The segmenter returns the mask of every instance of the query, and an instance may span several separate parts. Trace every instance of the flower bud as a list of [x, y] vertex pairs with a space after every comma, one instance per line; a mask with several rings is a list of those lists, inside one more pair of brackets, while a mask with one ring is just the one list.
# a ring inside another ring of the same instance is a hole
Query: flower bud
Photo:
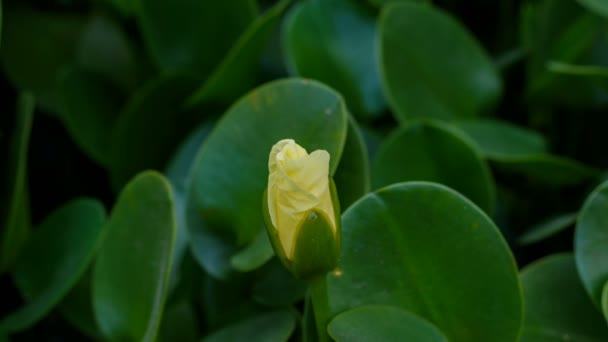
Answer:
[[276, 254], [286, 267], [299, 278], [307, 278], [323, 274], [335, 268], [339, 254], [340, 236], [340, 211], [334, 184], [329, 175], [329, 152], [320, 149], [309, 154], [292, 139], [284, 139], [275, 144], [270, 152], [268, 185], [264, 202], [264, 214], [268, 233]]

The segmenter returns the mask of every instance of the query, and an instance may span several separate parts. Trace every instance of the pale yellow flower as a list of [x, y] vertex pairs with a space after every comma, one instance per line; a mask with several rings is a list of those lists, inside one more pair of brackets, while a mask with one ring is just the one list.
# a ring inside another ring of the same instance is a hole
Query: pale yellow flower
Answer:
[[323, 212], [330, 221], [334, 234], [336, 234], [336, 222], [330, 193], [329, 176], [329, 168], [330, 154], [324, 150], [317, 150], [309, 154], [292, 139], [284, 139], [274, 145], [269, 155], [269, 174], [267, 196], [269, 215], [273, 226], [277, 229], [280, 242], [286, 257], [291, 260], [294, 252], [294, 241], [297, 230], [310, 210], [314, 209]]

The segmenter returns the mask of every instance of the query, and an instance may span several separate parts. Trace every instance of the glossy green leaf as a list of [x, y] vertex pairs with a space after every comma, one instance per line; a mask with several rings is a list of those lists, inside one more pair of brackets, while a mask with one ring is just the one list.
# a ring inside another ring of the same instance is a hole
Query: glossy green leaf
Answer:
[[274, 252], [271, 245], [265, 230], [260, 230], [259, 232], [252, 242], [233, 256], [230, 261], [233, 268], [242, 272], [252, 271], [260, 267], [274, 256]]
[[376, 30], [375, 18], [362, 6], [353, 1], [341, 0], [308, 0], [292, 8], [283, 28], [283, 43], [285, 50], [286, 63], [292, 74], [319, 80], [333, 87], [344, 95], [346, 101], [355, 114], [362, 116], [378, 115], [385, 107], [376, 58], [375, 48]]
[[188, 206], [188, 224], [190, 231], [193, 254], [206, 271], [217, 277], [225, 277], [231, 269], [230, 258], [240, 246], [250, 243], [263, 227], [261, 204], [263, 191], [267, 185], [268, 173], [268, 157], [271, 147], [281, 139], [292, 138], [310, 152], [319, 149], [326, 149], [331, 156], [330, 169], [332, 175], [339, 163], [347, 132], [347, 111], [340, 95], [329, 88], [317, 82], [299, 79], [288, 79], [269, 83], [252, 91], [231, 107], [202, 146], [195, 168]]
[[110, 136], [110, 152], [112, 160], [111, 170], [112, 182], [115, 188], [118, 189], [138, 172], [147, 169], [163, 170], [171, 154], [192, 127], [192, 119], [181, 110], [181, 105], [194, 86], [193, 81], [179, 77], [162, 77], [148, 83], [133, 95], [121, 113]]
[[592, 12], [599, 15], [606, 17], [608, 17], [608, 4], [606, 1], [602, 0], [577, 0], [580, 4]]
[[366, 145], [360, 130], [354, 118], [350, 116], [349, 121], [347, 135], [341, 159], [335, 174], [334, 179], [340, 201], [340, 205], [343, 211], [347, 209], [351, 204], [370, 191], [370, 175], [368, 153]]
[[493, 64], [480, 45], [466, 29], [450, 15], [432, 6], [410, 2], [402, 2], [388, 4], [383, 8], [379, 21], [380, 66], [385, 92], [398, 119], [403, 121], [407, 119], [425, 117], [445, 119], [463, 118], [476, 116], [489, 109], [500, 97], [502, 90], [501, 81]]
[[569, 75], [583, 76], [590, 77], [601, 77], [603, 78], [608, 77], [608, 68], [599, 66], [589, 65], [578, 65], [559, 62], [552, 61], [547, 64], [547, 67], [551, 72]]
[[544, 240], [564, 230], [569, 227], [573, 226], [577, 219], [578, 213], [568, 213], [555, 216], [548, 219], [534, 226], [524, 233], [519, 239], [519, 243], [523, 245], [529, 245]]
[[2, 48], [0, 52], [4, 72], [17, 89], [32, 91], [38, 102], [47, 108], [57, 108], [55, 89], [60, 69], [74, 60], [77, 46], [81, 33], [86, 21], [84, 17], [72, 13], [43, 11], [37, 11], [23, 7], [17, 7], [6, 11], [2, 25]]
[[137, 175], [123, 190], [119, 196], [106, 227], [106, 236], [96, 261], [93, 274], [93, 308], [99, 326], [106, 337], [112, 340], [154, 341], [161, 320], [168, 284], [172, 254], [175, 241], [175, 217], [172, 192], [169, 184], [163, 176], [153, 171], [147, 171]]
[[505, 122], [489, 119], [480, 119], [476, 120], [459, 121], [455, 123], [457, 127], [464, 131], [474, 142], [484, 157], [491, 159], [502, 159], [524, 155], [532, 155], [545, 153], [547, 150], [547, 144], [544, 138], [539, 133]]
[[86, 269], [93, 257], [99, 243], [105, 218], [105, 211], [101, 203], [95, 200], [87, 199], [80, 199], [68, 203], [51, 214], [35, 231], [21, 252], [13, 273], [14, 281], [26, 299], [26, 304], [16, 311], [0, 321], [0, 332], [11, 333], [21, 331], [28, 328], [46, 315], [68, 292], [76, 283]]
[[294, 315], [288, 311], [277, 311], [257, 315], [253, 317], [231, 325], [216, 332], [209, 336], [205, 337], [202, 341], [207, 342], [235, 342], [243, 340], [244, 336], [245, 338], [252, 341], [269, 342], [274, 342], [287, 341], [295, 329], [296, 323]]
[[603, 286], [608, 280], [608, 180], [597, 187], [588, 197], [580, 213], [575, 230], [574, 249], [577, 268], [585, 289], [599, 309], [601, 305], [601, 298]]
[[608, 328], [586, 293], [577, 274], [574, 260], [571, 254], [560, 254], [546, 257], [527, 266], [521, 273], [521, 281], [523, 289], [525, 306], [525, 319], [521, 342], [544, 342], [577, 341], [599, 342], [608, 340]]
[[367, 195], [348, 209], [343, 215], [342, 250], [338, 268], [328, 276], [329, 305], [335, 314], [363, 305], [378, 304], [397, 306], [412, 312], [436, 325], [450, 341], [516, 341], [522, 323], [522, 301], [515, 261], [505, 241], [497, 228], [487, 216], [471, 202], [456, 192], [438, 184], [423, 182], [397, 183]]
[[295, 303], [303, 298], [308, 288], [307, 282], [295, 278], [277, 259], [274, 259], [260, 269], [260, 274], [252, 288], [252, 297], [258, 302], [264, 305], [272, 307], [285, 307]]
[[111, 162], [110, 155], [110, 136], [107, 132], [111, 132], [124, 100], [122, 94], [104, 78], [99, 75], [75, 68], [66, 69], [59, 79], [58, 93], [61, 104], [61, 117], [66, 128], [75, 141], [83, 151], [100, 165], [109, 166]]
[[161, 0], [141, 0], [138, 22], [145, 42], [151, 55], [164, 73], [184, 73], [202, 79], [206, 78], [211, 71], [218, 65], [240, 35], [253, 20], [257, 11], [255, 1], [247, 0], [209, 1], [187, 0], [174, 0], [169, 7], [166, 2]]
[[446, 337], [432, 324], [425, 320], [407, 311], [397, 307], [375, 305], [358, 307], [344, 312], [336, 316], [329, 324], [328, 329], [330, 336], [338, 342], [357, 341], [363, 342], [390, 341], [444, 342], [448, 341]]
[[448, 186], [462, 193], [478, 205], [488, 213], [492, 214], [494, 209], [495, 193], [494, 184], [488, 167], [467, 137], [452, 127], [438, 122], [418, 122], [404, 127], [395, 132], [385, 140], [378, 150], [376, 158], [372, 165], [372, 184], [375, 189], [397, 182], [419, 180], [437, 182]]
[[260, 56], [282, 15], [290, 0], [282, 0], [264, 14], [251, 23], [247, 29], [234, 44], [222, 61], [188, 101], [190, 106], [205, 102], [218, 102], [228, 104], [235, 100], [242, 95], [255, 84]]
[[606, 320], [608, 321], [608, 280], [604, 286], [602, 293], [602, 299], [601, 297], [602, 303], [602, 311]]
[[537, 183], [552, 186], [567, 186], [576, 185], [593, 179], [599, 176], [599, 171], [589, 167], [577, 161], [561, 157], [541, 154], [542, 155], [534, 155], [522, 156], [500, 160], [495, 160], [493, 164], [504, 171], [509, 173], [522, 174], [527, 178]]
[[7, 165], [7, 180], [3, 180], [7, 185], [8, 193], [3, 195], [5, 207], [0, 209], [3, 216], [0, 216], [0, 223], [2, 228], [0, 238], [0, 274], [10, 268], [27, 238], [30, 230], [29, 205], [27, 190], [27, 157], [35, 104], [34, 99], [30, 93], [22, 93], [18, 99], [16, 118], [16, 126], [10, 143], [9, 158]]
[[210, 133], [214, 126], [215, 122], [204, 122], [195, 129], [181, 144], [168, 164], [165, 174], [172, 186], [174, 193], [174, 203], [176, 215], [176, 239], [171, 270], [171, 287], [176, 284], [180, 270], [180, 266], [189, 246], [189, 234], [186, 219], [186, 198], [192, 179], [193, 169], [200, 146]]

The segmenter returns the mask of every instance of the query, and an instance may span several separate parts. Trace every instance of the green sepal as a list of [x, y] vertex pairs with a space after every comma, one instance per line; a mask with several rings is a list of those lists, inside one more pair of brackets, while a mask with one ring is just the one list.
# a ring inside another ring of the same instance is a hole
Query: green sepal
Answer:
[[268, 208], [267, 191], [264, 192], [263, 205], [263, 213], [267, 232], [276, 255], [286, 268], [297, 278], [308, 279], [324, 275], [336, 267], [340, 252], [341, 236], [340, 208], [336, 188], [333, 179], [329, 178], [330, 193], [336, 222], [335, 235], [331, 226], [331, 221], [325, 213], [312, 209], [307, 213], [297, 229], [294, 246], [294, 255], [293, 260], [289, 260], [286, 256], [279, 238], [277, 229], [272, 224]]

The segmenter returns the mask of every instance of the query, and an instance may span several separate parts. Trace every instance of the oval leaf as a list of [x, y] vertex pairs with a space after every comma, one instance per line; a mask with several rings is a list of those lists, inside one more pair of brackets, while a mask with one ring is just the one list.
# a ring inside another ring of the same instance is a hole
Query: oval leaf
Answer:
[[564, 230], [569, 227], [573, 226], [577, 219], [578, 213], [568, 213], [553, 217], [534, 226], [519, 238], [519, 243], [523, 245], [529, 245], [546, 239]]
[[485, 119], [461, 121], [455, 123], [458, 127], [466, 133], [475, 143], [484, 157], [492, 159], [500, 159], [524, 155], [531, 155], [545, 153], [547, 150], [547, 144], [544, 138], [540, 134], [533, 131], [516, 126], [512, 124], [495, 120]]
[[328, 328], [330, 336], [338, 342], [357, 341], [361, 342], [390, 341], [445, 342], [449, 340], [433, 325], [425, 320], [407, 311], [397, 307], [387, 306], [364, 306], [347, 311], [336, 316], [330, 323]]
[[206, 270], [216, 277], [224, 277], [230, 269], [230, 256], [236, 252], [237, 247], [251, 242], [263, 226], [261, 206], [262, 196], [268, 177], [268, 157], [271, 147], [281, 139], [292, 138], [310, 152], [319, 149], [327, 150], [331, 156], [330, 169], [332, 175], [339, 163], [346, 137], [348, 113], [340, 94], [317, 82], [299, 79], [288, 79], [273, 82], [255, 89], [230, 108], [202, 146], [195, 166], [188, 206], [188, 224], [192, 238], [192, 249], [196, 258]]
[[488, 167], [468, 140], [448, 125], [437, 122], [427, 122], [408, 125], [392, 134], [380, 147], [372, 166], [372, 184], [375, 189], [397, 182], [419, 180], [437, 182], [448, 186], [462, 193], [482, 208], [488, 213], [493, 213], [495, 192], [493, 181]]
[[231, 325], [203, 339], [202, 342], [216, 342], [239, 341], [245, 338], [252, 341], [269, 342], [287, 341], [293, 332], [296, 324], [294, 315], [288, 311], [277, 311], [268, 313], [260, 314], [256, 316]]
[[367, 195], [343, 214], [342, 252], [338, 268], [327, 277], [330, 306], [334, 313], [369, 304], [383, 304], [401, 307], [426, 319], [438, 327], [450, 341], [458, 342], [463, 341], [515, 341], [519, 333], [522, 319], [522, 302], [516, 266], [507, 244], [494, 224], [483, 212], [461, 195], [441, 185], [423, 182], [396, 184]]
[[95, 200], [87, 199], [79, 199], [71, 202], [53, 212], [35, 231], [21, 253], [15, 268], [13, 275], [15, 283], [27, 300], [26, 304], [17, 311], [0, 321], [0, 332], [10, 333], [20, 331], [31, 326], [47, 314], [68, 292], [76, 283], [84, 272], [95, 254], [100, 238], [105, 217], [105, 211], [101, 203]]
[[580, 4], [596, 14], [606, 17], [608, 17], [608, 4], [606, 1], [602, 0], [577, 0]]
[[577, 267], [584, 286], [598, 308], [600, 308], [601, 298], [603, 286], [608, 280], [608, 180], [596, 188], [588, 197], [580, 213], [575, 230], [574, 248]]
[[313, 0], [300, 3], [292, 9], [283, 28], [283, 44], [285, 48], [286, 63], [292, 74], [317, 79], [333, 87], [345, 96], [346, 101], [355, 114], [367, 116], [380, 114], [385, 106], [375, 54], [376, 27], [374, 18], [363, 6], [347, 0]]
[[494, 66], [480, 45], [462, 25], [446, 13], [427, 4], [420, 4], [413, 2], [402, 2], [388, 4], [383, 8], [379, 21], [380, 65], [384, 89], [398, 120], [425, 117], [448, 119], [470, 117], [478, 115], [493, 105], [501, 95], [502, 85]]
[[572, 254], [560, 254], [546, 257], [527, 266], [521, 273], [521, 281], [523, 289], [525, 306], [525, 321], [521, 342], [545, 342], [576, 341], [600, 342], [608, 340], [608, 328], [586, 293], [578, 277]]
[[93, 305], [96, 319], [102, 331], [109, 339], [120, 340], [154, 341], [161, 318], [165, 299], [175, 238], [175, 216], [173, 206], [173, 197], [169, 183], [162, 175], [152, 171], [148, 171], [138, 175], [124, 188], [119, 197], [106, 226], [106, 237], [95, 264], [93, 276]]

